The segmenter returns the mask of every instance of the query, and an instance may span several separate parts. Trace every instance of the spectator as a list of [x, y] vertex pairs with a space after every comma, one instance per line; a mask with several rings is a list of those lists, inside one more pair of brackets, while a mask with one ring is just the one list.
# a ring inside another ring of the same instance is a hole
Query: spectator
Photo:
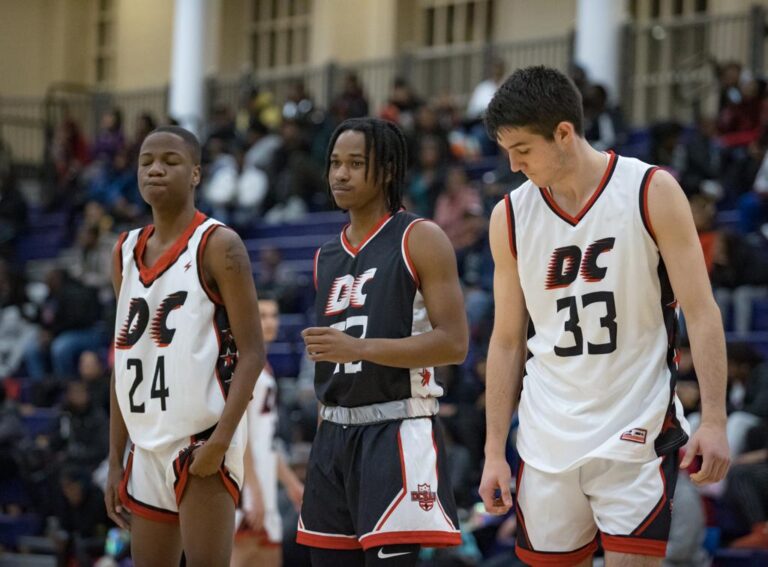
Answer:
[[337, 112], [343, 116], [343, 119], [369, 116], [369, 106], [359, 79], [355, 73], [351, 72], [346, 75], [342, 92], [336, 97], [331, 106], [337, 109]]
[[503, 60], [496, 58], [491, 63], [490, 68], [490, 72], [486, 79], [477, 84], [473, 91], [468, 104], [466, 112], [466, 118], [471, 121], [479, 120], [486, 109], [491, 99], [505, 78], [506, 66]]
[[54, 511], [60, 526], [60, 534], [57, 539], [60, 546], [60, 565], [91, 565], [101, 554], [108, 524], [103, 494], [90, 480], [86, 472], [75, 467], [67, 467], [62, 473], [59, 480], [60, 494], [55, 504]]
[[47, 205], [52, 208], [66, 202], [76, 202], [81, 189], [81, 175], [89, 162], [89, 150], [88, 145], [77, 123], [72, 119], [67, 117], [60, 123], [56, 127], [48, 149], [48, 156], [53, 167], [51, 189], [51, 193], [46, 197]]
[[135, 170], [137, 166], [140, 148], [146, 136], [154, 130], [157, 126], [157, 122], [151, 112], [144, 112], [137, 116], [134, 137], [128, 148], [127, 152], [129, 167]]
[[95, 351], [87, 350], [80, 355], [78, 366], [79, 379], [81, 383], [85, 384], [88, 391], [89, 398], [94, 406], [102, 409], [107, 412], [109, 411], [110, 397], [110, 373], [105, 367], [100, 357]]
[[276, 247], [266, 246], [260, 250], [258, 268], [255, 274], [255, 282], [260, 294], [277, 298], [281, 313], [298, 313], [301, 309], [299, 294], [300, 281], [296, 273], [283, 263], [282, 255]]
[[4, 384], [0, 383], [0, 483], [14, 478], [18, 472], [18, 465], [16, 457], [17, 447], [19, 442], [24, 436], [24, 430], [18, 410], [15, 403], [11, 400], [7, 399], [7, 394]]
[[35, 308], [26, 296], [25, 281], [22, 275], [11, 267], [7, 262], [0, 260], [0, 378], [11, 376], [17, 371], [24, 354], [25, 345], [38, 334], [31, 320], [34, 316]]
[[594, 148], [602, 151], [615, 149], [624, 142], [625, 135], [623, 121], [617, 108], [608, 106], [608, 93], [604, 86], [597, 84], [588, 85], [583, 101], [585, 126], [585, 137]]
[[112, 108], [102, 115], [100, 124], [100, 128], [91, 147], [90, 153], [92, 158], [104, 164], [110, 164], [118, 152], [124, 149], [126, 145], [122, 127], [122, 111], [117, 108]]
[[97, 348], [102, 345], [104, 338], [103, 328], [100, 324], [100, 307], [96, 291], [83, 285], [70, 277], [65, 269], [57, 268], [50, 271], [45, 280], [50, 291], [41, 309], [40, 320], [41, 328], [39, 333], [27, 344], [24, 357], [28, 373], [34, 379], [39, 380], [46, 377], [49, 357], [54, 377], [59, 380], [71, 377], [75, 374], [77, 357], [85, 350]]
[[326, 185], [321, 168], [311, 159], [306, 133], [298, 122], [286, 120], [282, 123], [281, 132], [282, 144], [275, 152], [273, 162], [269, 172], [271, 184], [264, 203], [264, 210], [268, 211], [265, 217], [268, 222], [283, 222], [296, 219], [304, 215], [307, 211], [324, 209], [327, 205], [327, 196]]
[[27, 217], [27, 204], [18, 187], [11, 154], [0, 141], [0, 258], [11, 259], [14, 253], [16, 240], [26, 227]]
[[443, 188], [445, 177], [444, 157], [441, 153], [442, 146], [439, 139], [432, 136], [426, 136], [421, 139], [418, 150], [416, 165], [410, 172], [410, 178], [406, 190], [405, 198], [408, 204], [408, 209], [421, 216], [432, 217], [436, 200]]
[[[696, 123], [696, 128], [691, 137], [685, 144], [685, 163], [681, 177], [681, 185], [689, 196], [697, 191], [712, 192], [712, 196], [718, 199], [723, 196], [719, 181], [721, 174], [721, 148], [718, 140], [715, 121], [711, 117], [701, 116]], [[705, 187], [714, 187], [713, 191], [706, 191]]]
[[54, 442], [54, 446], [62, 451], [63, 458], [66, 463], [73, 464], [85, 470], [95, 470], [106, 457], [108, 452], [108, 445], [109, 419], [105, 410], [91, 399], [87, 383], [75, 380], [68, 383], [66, 388], [57, 438]]
[[460, 166], [452, 166], [447, 171], [444, 190], [436, 199], [434, 220], [445, 232], [458, 254], [474, 244], [480, 239], [487, 223], [483, 215], [483, 207], [478, 191], [469, 184], [464, 169]]
[[733, 541], [730, 547], [768, 549], [768, 431], [764, 423], [749, 431], [748, 451], [738, 457], [728, 475], [725, 499], [741, 517], [751, 531], [746, 535]]
[[270, 131], [265, 124], [258, 120], [253, 120], [247, 129], [246, 140], [248, 148], [245, 154], [244, 161], [244, 167], [248, 168], [253, 167], [265, 171], [269, 170], [273, 162], [275, 152], [280, 148], [282, 141], [280, 136]]
[[379, 114], [381, 118], [397, 123], [403, 130], [407, 134], [414, 130], [416, 119], [416, 112], [424, 103], [416, 94], [408, 82], [403, 77], [395, 77], [392, 86], [389, 98], [387, 102], [381, 110]]

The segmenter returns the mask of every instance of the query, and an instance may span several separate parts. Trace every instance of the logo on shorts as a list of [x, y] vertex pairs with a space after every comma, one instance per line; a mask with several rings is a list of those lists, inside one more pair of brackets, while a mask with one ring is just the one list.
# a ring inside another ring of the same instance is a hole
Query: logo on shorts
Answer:
[[429, 511], [433, 508], [436, 497], [436, 493], [431, 491], [430, 484], [426, 483], [417, 485], [417, 491], [411, 491], [411, 500], [418, 503], [421, 508], [425, 511]]
[[633, 428], [623, 433], [620, 437], [621, 440], [628, 441], [641, 444], [645, 444], [646, 441], [647, 431], [646, 429], [638, 428]]

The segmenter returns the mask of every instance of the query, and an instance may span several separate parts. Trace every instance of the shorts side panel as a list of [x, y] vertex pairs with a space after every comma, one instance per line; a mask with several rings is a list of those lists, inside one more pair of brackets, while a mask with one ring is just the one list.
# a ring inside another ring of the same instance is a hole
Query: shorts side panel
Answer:
[[444, 469], [446, 460], [442, 432], [436, 417], [405, 420], [366, 427], [359, 464], [360, 476], [360, 495], [357, 510], [360, 540], [364, 549], [381, 545], [406, 544], [418, 544], [429, 547], [460, 545], [461, 539], [452, 488]]
[[597, 529], [588, 500], [581, 490], [579, 483], [580, 473], [579, 469], [557, 473], [545, 473], [521, 461], [517, 481], [517, 503], [518, 531], [516, 543], [517, 552], [531, 559], [538, 557], [540, 561], [562, 561], [574, 557], [579, 560], [586, 558], [596, 549], [596, 539]]

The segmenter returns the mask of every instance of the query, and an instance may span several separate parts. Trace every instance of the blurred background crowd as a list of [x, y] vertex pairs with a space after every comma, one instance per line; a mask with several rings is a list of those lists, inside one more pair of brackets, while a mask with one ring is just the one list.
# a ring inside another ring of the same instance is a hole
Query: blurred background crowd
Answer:
[[[346, 117], [377, 116], [399, 123], [408, 138], [409, 166], [405, 200], [409, 210], [434, 220], [445, 230], [455, 249], [471, 333], [470, 353], [463, 365], [437, 369], [437, 379], [448, 386], [440, 411], [447, 432], [449, 468], [461, 514], [464, 543], [459, 549], [423, 553], [424, 565], [513, 565], [514, 516], [495, 518], [484, 515], [477, 492], [483, 460], [486, 351], [493, 323], [492, 265], [487, 232], [489, 213], [496, 202], [526, 179], [511, 172], [505, 156], [485, 134], [481, 114], [499, 84], [513, 68], [503, 57], [487, 60], [486, 75], [462, 101], [446, 93], [426, 96], [404, 76], [395, 76], [377, 105], [361, 76], [349, 71], [324, 106], [301, 78], [291, 81], [279, 96], [251, 74], [239, 82], [236, 104], [212, 103], [200, 130], [203, 147], [203, 181], [198, 190], [198, 209], [233, 226], [242, 235], [251, 256], [257, 289], [279, 299], [282, 329], [268, 356], [279, 380], [279, 437], [292, 466], [302, 475], [317, 420], [311, 364], [303, 358], [299, 331], [312, 323], [312, 257], [318, 245], [337, 234], [345, 222], [343, 213], [332, 207], [323, 173], [326, 146], [333, 129]], [[174, 117], [146, 110], [126, 124], [121, 106], [105, 107], [93, 129], [68, 112], [58, 114], [46, 137], [44, 167], [32, 185], [6, 140], [0, 139], [0, 545], [10, 552], [48, 554], [61, 565], [128, 564], [126, 537], [107, 520], [102, 493], [108, 444], [108, 404], [115, 302], [111, 287], [111, 251], [120, 232], [152, 221], [137, 189], [136, 166], [141, 141], [157, 125], [175, 123]], [[568, 70], [583, 96], [586, 137], [596, 148], [646, 160], [672, 172], [688, 196], [728, 338], [728, 432], [735, 464], [724, 483], [700, 491], [682, 474], [675, 497], [675, 515], [667, 562], [671, 565], [705, 565], [715, 557], [721, 563], [767, 559], [768, 555], [741, 555], [733, 549], [768, 549], [768, 135], [768, 81], [739, 59], [708, 61], [717, 103], [712, 113], [699, 108], [690, 120], [656, 120], [639, 127], [609, 95], [609, 89], [573, 63]], [[700, 397], [682, 320], [678, 393], [695, 426]], [[287, 498], [282, 498], [285, 565], [307, 565], [307, 554], [293, 543], [297, 515]], [[515, 462], [514, 431], [509, 443], [509, 462]]]

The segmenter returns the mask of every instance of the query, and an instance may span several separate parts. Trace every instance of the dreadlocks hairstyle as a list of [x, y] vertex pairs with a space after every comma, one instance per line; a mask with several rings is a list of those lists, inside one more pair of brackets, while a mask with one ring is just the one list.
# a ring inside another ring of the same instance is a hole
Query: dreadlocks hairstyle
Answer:
[[[389, 210], [394, 214], [402, 207], [402, 197], [405, 184], [407, 157], [407, 147], [406, 140], [402, 131], [395, 123], [375, 118], [359, 118], [347, 119], [339, 125], [333, 133], [327, 148], [325, 174], [327, 180], [330, 168], [331, 154], [338, 138], [344, 131], [354, 131], [362, 133], [365, 138], [365, 145], [366, 167], [365, 175], [367, 179], [370, 172], [376, 182], [383, 184]], [[371, 162], [374, 168], [370, 171]]]
[[556, 126], [563, 121], [571, 122], [577, 134], [583, 137], [583, 115], [581, 95], [572, 81], [560, 71], [542, 66], [536, 66], [516, 70], [506, 79], [493, 97], [487, 108], [484, 119], [488, 136], [496, 142], [499, 129], [506, 127], [518, 128], [525, 127], [549, 140], [553, 139]]

